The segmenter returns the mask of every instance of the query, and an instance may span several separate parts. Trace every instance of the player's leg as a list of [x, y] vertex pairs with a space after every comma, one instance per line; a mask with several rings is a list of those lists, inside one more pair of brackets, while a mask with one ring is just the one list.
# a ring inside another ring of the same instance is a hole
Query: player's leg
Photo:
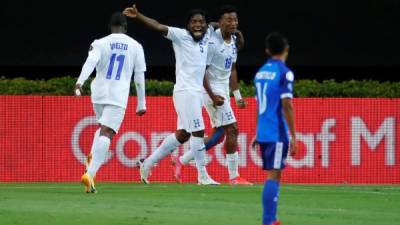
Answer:
[[202, 115], [203, 99], [203, 94], [196, 92], [187, 92], [185, 95], [186, 99], [185, 103], [191, 105], [187, 105], [184, 109], [184, 123], [187, 131], [191, 132], [192, 136], [190, 140], [190, 148], [193, 154], [196, 163], [196, 167], [198, 172], [198, 183], [202, 185], [214, 185], [219, 184], [209, 177], [206, 167], [206, 159], [205, 161], [206, 154], [204, 140], [204, 131], [205, 127], [204, 122]]
[[[229, 181], [231, 185], [251, 185], [253, 184], [249, 182], [240, 176], [239, 171], [239, 157], [237, 149], [238, 147], [237, 139], [238, 137], [238, 132], [237, 123], [235, 122], [230, 124], [226, 125], [223, 126], [225, 131], [226, 141], [225, 139], [226, 158], [228, 167]], [[231, 113], [233, 113], [232, 110]], [[229, 113], [229, 108], [228, 111]]]
[[100, 129], [101, 128], [97, 129], [94, 135], [91, 149], [90, 153], [88, 154], [86, 160], [85, 159], [86, 172], [91, 162], [92, 158], [92, 152], [94, 148], [94, 140], [99, 137], [100, 133]]
[[277, 222], [277, 217], [276, 219], [279, 194], [279, 189], [281, 170], [275, 169], [271, 169], [273, 170], [268, 170], [268, 178], [265, 183], [264, 186], [262, 197], [263, 207], [263, 224], [270, 225]]
[[222, 143], [224, 140], [224, 128], [222, 127], [215, 127], [212, 132], [211, 136], [205, 138], [205, 145], [206, 151], [207, 151], [212, 148], [218, 144]]
[[[218, 123], [217, 113], [218, 113], [217, 107], [216, 107], [211, 99], [208, 94], [203, 94], [202, 97], [204, 102], [203, 102], [210, 119], [211, 126], [215, 128], [214, 129], [212, 136], [210, 138], [206, 138], [204, 139], [205, 145], [207, 150], [211, 148], [219, 142], [217, 141], [223, 140], [223, 133], [224, 135], [223, 129]], [[172, 158], [173, 164], [175, 167], [175, 177], [180, 177], [181, 168], [183, 165], [187, 165], [190, 161], [194, 159], [194, 155], [192, 151], [187, 151], [180, 157], [174, 157]]]
[[117, 106], [109, 105], [101, 105], [95, 104], [94, 107], [98, 121], [101, 126], [100, 128], [99, 135], [95, 135], [94, 138], [91, 153], [92, 158], [87, 168], [87, 172], [82, 176], [82, 181], [86, 187], [86, 192], [95, 192], [94, 183], [94, 178], [97, 172], [105, 161], [106, 155], [113, 137], [118, 131], [123, 119], [125, 113], [125, 109]]
[[265, 182], [262, 196], [263, 212], [263, 225], [271, 225], [280, 224], [276, 216], [279, 197], [279, 192], [281, 172], [284, 168], [284, 162], [286, 159], [288, 151], [288, 143], [276, 142], [278, 143], [260, 143], [261, 150], [263, 162], [263, 169], [268, 171], [268, 176]]
[[[207, 151], [212, 148], [216, 145], [224, 141], [224, 129], [223, 127], [213, 128], [213, 132], [210, 137], [206, 137], [204, 138], [205, 146], [205, 150]], [[175, 166], [182, 166], [187, 165], [190, 161], [194, 159], [194, 155], [193, 155], [192, 151], [187, 151], [181, 156], [180, 157], [176, 156], [173, 157], [172, 160]]]
[[150, 174], [151, 168], [157, 163], [171, 153], [182, 144], [186, 142], [190, 137], [190, 133], [189, 133], [182, 129], [175, 131], [175, 133], [171, 134], [165, 138], [159, 147], [147, 158], [143, 161], [140, 162], [140, 167], [141, 179], [144, 183], [148, 184], [149, 183], [148, 178]]
[[150, 174], [151, 169], [155, 164], [168, 155], [176, 149], [182, 144], [186, 142], [190, 137], [190, 133], [186, 130], [188, 126], [187, 121], [184, 120], [185, 116], [186, 110], [185, 112], [186, 107], [192, 107], [186, 105], [190, 103], [185, 103], [190, 97], [185, 94], [185, 92], [174, 92], [173, 97], [174, 108], [175, 108], [178, 117], [177, 122], [177, 131], [173, 134], [170, 135], [165, 138], [160, 146], [148, 157], [144, 160], [139, 161], [140, 169], [141, 180], [145, 183], [149, 183], [148, 178]]

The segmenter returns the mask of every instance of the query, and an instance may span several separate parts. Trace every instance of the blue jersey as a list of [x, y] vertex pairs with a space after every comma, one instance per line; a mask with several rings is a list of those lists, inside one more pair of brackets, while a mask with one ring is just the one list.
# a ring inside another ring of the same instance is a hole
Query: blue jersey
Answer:
[[288, 142], [288, 129], [285, 117], [282, 108], [281, 99], [288, 98], [293, 98], [293, 86], [294, 76], [291, 70], [280, 60], [274, 59], [270, 59], [260, 68], [255, 77], [254, 81], [256, 89], [256, 96], [258, 109], [257, 136], [256, 138], [258, 142]]

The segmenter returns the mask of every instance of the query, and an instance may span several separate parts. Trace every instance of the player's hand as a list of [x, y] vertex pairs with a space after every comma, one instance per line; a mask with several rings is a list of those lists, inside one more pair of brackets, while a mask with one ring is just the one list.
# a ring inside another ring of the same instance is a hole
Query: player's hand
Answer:
[[212, 100], [215, 106], [222, 106], [224, 103], [225, 98], [219, 95], [216, 95], [212, 97]]
[[296, 152], [297, 152], [297, 148], [296, 139], [292, 138], [291, 138], [290, 142], [289, 151], [289, 155], [291, 156], [295, 156]]
[[241, 109], [245, 108], [248, 103], [244, 99], [240, 99], [236, 101], [236, 103], [239, 109], [240, 108]]
[[136, 18], [139, 12], [138, 9], [137, 9], [135, 4], [134, 3], [132, 7], [125, 8], [123, 12], [124, 15], [131, 18]]
[[252, 146], [252, 150], [255, 151], [258, 144], [259, 144], [256, 139], [257, 138], [254, 138], [251, 145]]
[[235, 46], [239, 49], [242, 49], [244, 46], [244, 37], [241, 31], [239, 30], [237, 30], [233, 33], [236, 37], [236, 45], [238, 46]]
[[146, 109], [144, 109], [136, 111], [136, 115], [139, 116], [141, 116], [145, 114], [146, 113]]
[[74, 90], [74, 95], [77, 96], [81, 96], [83, 94], [83, 90], [82, 89], [81, 84], [76, 84]]

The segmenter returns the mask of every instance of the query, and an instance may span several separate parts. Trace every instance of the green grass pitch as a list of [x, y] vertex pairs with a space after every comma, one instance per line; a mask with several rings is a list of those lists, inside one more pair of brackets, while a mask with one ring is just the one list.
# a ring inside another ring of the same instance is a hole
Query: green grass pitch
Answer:
[[[77, 183], [0, 183], [0, 225], [126, 225], [261, 225], [261, 200], [262, 184], [248, 187], [232, 187], [227, 185], [215, 186], [199, 186], [191, 184], [178, 185], [174, 184], [152, 184], [148, 185], [133, 183], [101, 183], [97, 184], [98, 194], [85, 194], [81, 185]], [[279, 217], [283, 225], [400, 225], [400, 186], [344, 186], [292, 185], [285, 184], [281, 186], [279, 209]]]

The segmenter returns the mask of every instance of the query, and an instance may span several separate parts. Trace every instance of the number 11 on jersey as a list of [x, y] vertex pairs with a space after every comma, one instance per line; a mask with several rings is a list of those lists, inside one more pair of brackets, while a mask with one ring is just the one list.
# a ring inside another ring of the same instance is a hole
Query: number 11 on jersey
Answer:
[[114, 53], [113, 55], [112, 53], [110, 60], [108, 69], [106, 77], [106, 79], [111, 79], [115, 62], [116, 61], [118, 61], [118, 67], [117, 72], [115, 78], [115, 80], [120, 80], [120, 78], [124, 62], [125, 59], [125, 55], [118, 55], [118, 56]]

